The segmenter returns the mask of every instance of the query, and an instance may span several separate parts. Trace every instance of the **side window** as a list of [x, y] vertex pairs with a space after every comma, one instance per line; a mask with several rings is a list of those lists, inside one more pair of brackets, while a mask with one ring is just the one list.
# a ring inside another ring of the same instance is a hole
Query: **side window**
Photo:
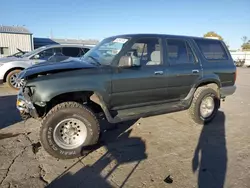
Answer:
[[47, 59], [53, 55], [54, 53], [53, 48], [49, 48], [51, 49], [47, 49], [42, 51], [37, 54], [38, 56], [39, 54], [39, 58], [37, 59], [43, 59], [41, 60]]
[[62, 48], [54, 48], [54, 53], [52, 54], [57, 55], [63, 55], [62, 52]]
[[134, 43], [131, 48], [127, 53], [126, 55], [128, 55], [132, 57], [133, 64], [138, 66], [139, 65], [143, 66], [148, 65], [146, 66], [153, 65], [160, 65], [161, 63], [160, 45], [159, 40], [158, 38], [141, 38]]
[[226, 52], [222, 44], [221, 45], [221, 41], [216, 40], [202, 39], [196, 39], [195, 41], [197, 44], [202, 53], [207, 60], [224, 60], [228, 59], [227, 53]]
[[194, 55], [189, 45], [186, 41], [178, 39], [167, 39], [167, 45], [168, 61], [169, 61], [171, 65], [179, 64], [183, 64], [194, 63], [195, 61]]
[[87, 48], [81, 48], [80, 51], [80, 56], [82, 56], [90, 50]]
[[73, 57], [80, 57], [81, 53], [80, 52], [80, 48], [74, 47], [63, 47], [62, 52], [63, 50], [63, 54], [66, 56]]

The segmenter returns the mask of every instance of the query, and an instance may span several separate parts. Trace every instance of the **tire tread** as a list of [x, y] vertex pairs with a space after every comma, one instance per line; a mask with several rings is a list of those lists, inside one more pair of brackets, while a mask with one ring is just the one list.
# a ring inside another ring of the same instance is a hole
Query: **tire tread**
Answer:
[[[42, 128], [41, 126], [40, 133], [40, 138], [42, 138], [43, 131], [43, 127], [48, 118], [50, 118], [54, 116], [55, 113], [59, 111], [66, 108], [78, 108], [82, 109], [90, 115], [94, 120], [97, 126], [97, 136], [96, 134], [93, 140], [93, 145], [97, 143], [100, 135], [100, 129], [99, 122], [97, 118], [93, 112], [87, 107], [79, 103], [75, 102], [64, 102], [59, 104], [58, 104], [53, 107], [46, 115], [41, 121]], [[51, 155], [55, 157], [57, 157], [61, 159], [67, 159], [72, 158], [69, 156], [59, 155], [53, 152], [53, 151], [49, 145], [43, 143], [43, 140], [42, 142], [43, 146], [47, 152]]]
[[201, 94], [202, 93], [209, 88], [214, 90], [214, 88], [210, 87], [208, 86], [210, 85], [204, 85], [206, 86], [198, 87], [194, 94], [194, 96], [191, 104], [188, 110], [189, 112], [189, 114], [193, 120], [195, 122], [199, 124], [201, 124], [206, 123], [200, 119], [200, 118], [196, 113], [196, 105], [199, 105], [196, 103], [200, 102], [198, 100]]

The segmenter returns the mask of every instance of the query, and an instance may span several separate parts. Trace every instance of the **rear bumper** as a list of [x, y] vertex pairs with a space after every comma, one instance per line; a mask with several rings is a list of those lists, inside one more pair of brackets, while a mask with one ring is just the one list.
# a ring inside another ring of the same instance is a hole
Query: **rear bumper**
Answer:
[[236, 90], [236, 86], [235, 85], [233, 86], [221, 87], [220, 89], [220, 93], [222, 98], [230, 95], [234, 94]]

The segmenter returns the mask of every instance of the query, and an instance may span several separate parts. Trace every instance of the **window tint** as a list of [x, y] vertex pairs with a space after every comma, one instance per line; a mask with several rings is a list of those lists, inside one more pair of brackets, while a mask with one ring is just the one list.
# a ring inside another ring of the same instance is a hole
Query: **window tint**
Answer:
[[211, 60], [223, 60], [228, 59], [228, 57], [225, 50], [220, 41], [216, 40], [212, 40], [196, 39], [195, 41], [197, 44], [199, 48], [205, 57], [206, 59]]
[[81, 48], [80, 51], [80, 56], [82, 56], [90, 50], [91, 49], [85, 48]]
[[80, 57], [81, 52], [80, 54], [80, 48], [72, 47], [63, 47], [63, 53], [65, 56], [76, 57]]
[[54, 55], [60, 54], [61, 56], [62, 52], [62, 48], [54, 48]]
[[39, 58], [40, 59], [47, 59], [53, 55], [54, 53], [53, 48], [48, 49], [44, 50], [39, 53], [38, 52]]
[[142, 65], [140, 66], [149, 65], [157, 65], [161, 64], [160, 48], [159, 39], [155, 38], [143, 38], [136, 41], [126, 55], [128, 55], [132, 57], [133, 63], [135, 65]]
[[90, 49], [88, 48], [84, 48], [82, 49], [84, 53], [84, 54], [88, 52]]
[[194, 55], [189, 45], [186, 41], [177, 39], [168, 39], [167, 42], [167, 47], [168, 59], [171, 65], [172, 64], [181, 64], [194, 63]]

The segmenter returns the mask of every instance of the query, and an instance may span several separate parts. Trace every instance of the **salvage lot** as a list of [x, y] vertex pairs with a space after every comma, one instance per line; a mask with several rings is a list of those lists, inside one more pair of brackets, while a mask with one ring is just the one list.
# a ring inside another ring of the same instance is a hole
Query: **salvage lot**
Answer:
[[[236, 93], [228, 98], [223, 102], [219, 113], [214, 122], [206, 126], [196, 125], [190, 120], [186, 112], [181, 112], [145, 118], [116, 125], [110, 125], [106, 122], [102, 122], [103, 127], [100, 145], [97, 149], [86, 156], [75, 160], [57, 160], [47, 154], [40, 145], [39, 138], [39, 122], [32, 119], [21, 121], [15, 107], [15, 92], [4, 86], [0, 86], [0, 187], [42, 187], [46, 186], [51, 187], [172, 187], [176, 188], [183, 187], [223, 187], [235, 187], [239, 188], [250, 187], [250, 89], [250, 69], [238, 68], [237, 87]], [[163, 181], [169, 174], [173, 177], [172, 185]]]

